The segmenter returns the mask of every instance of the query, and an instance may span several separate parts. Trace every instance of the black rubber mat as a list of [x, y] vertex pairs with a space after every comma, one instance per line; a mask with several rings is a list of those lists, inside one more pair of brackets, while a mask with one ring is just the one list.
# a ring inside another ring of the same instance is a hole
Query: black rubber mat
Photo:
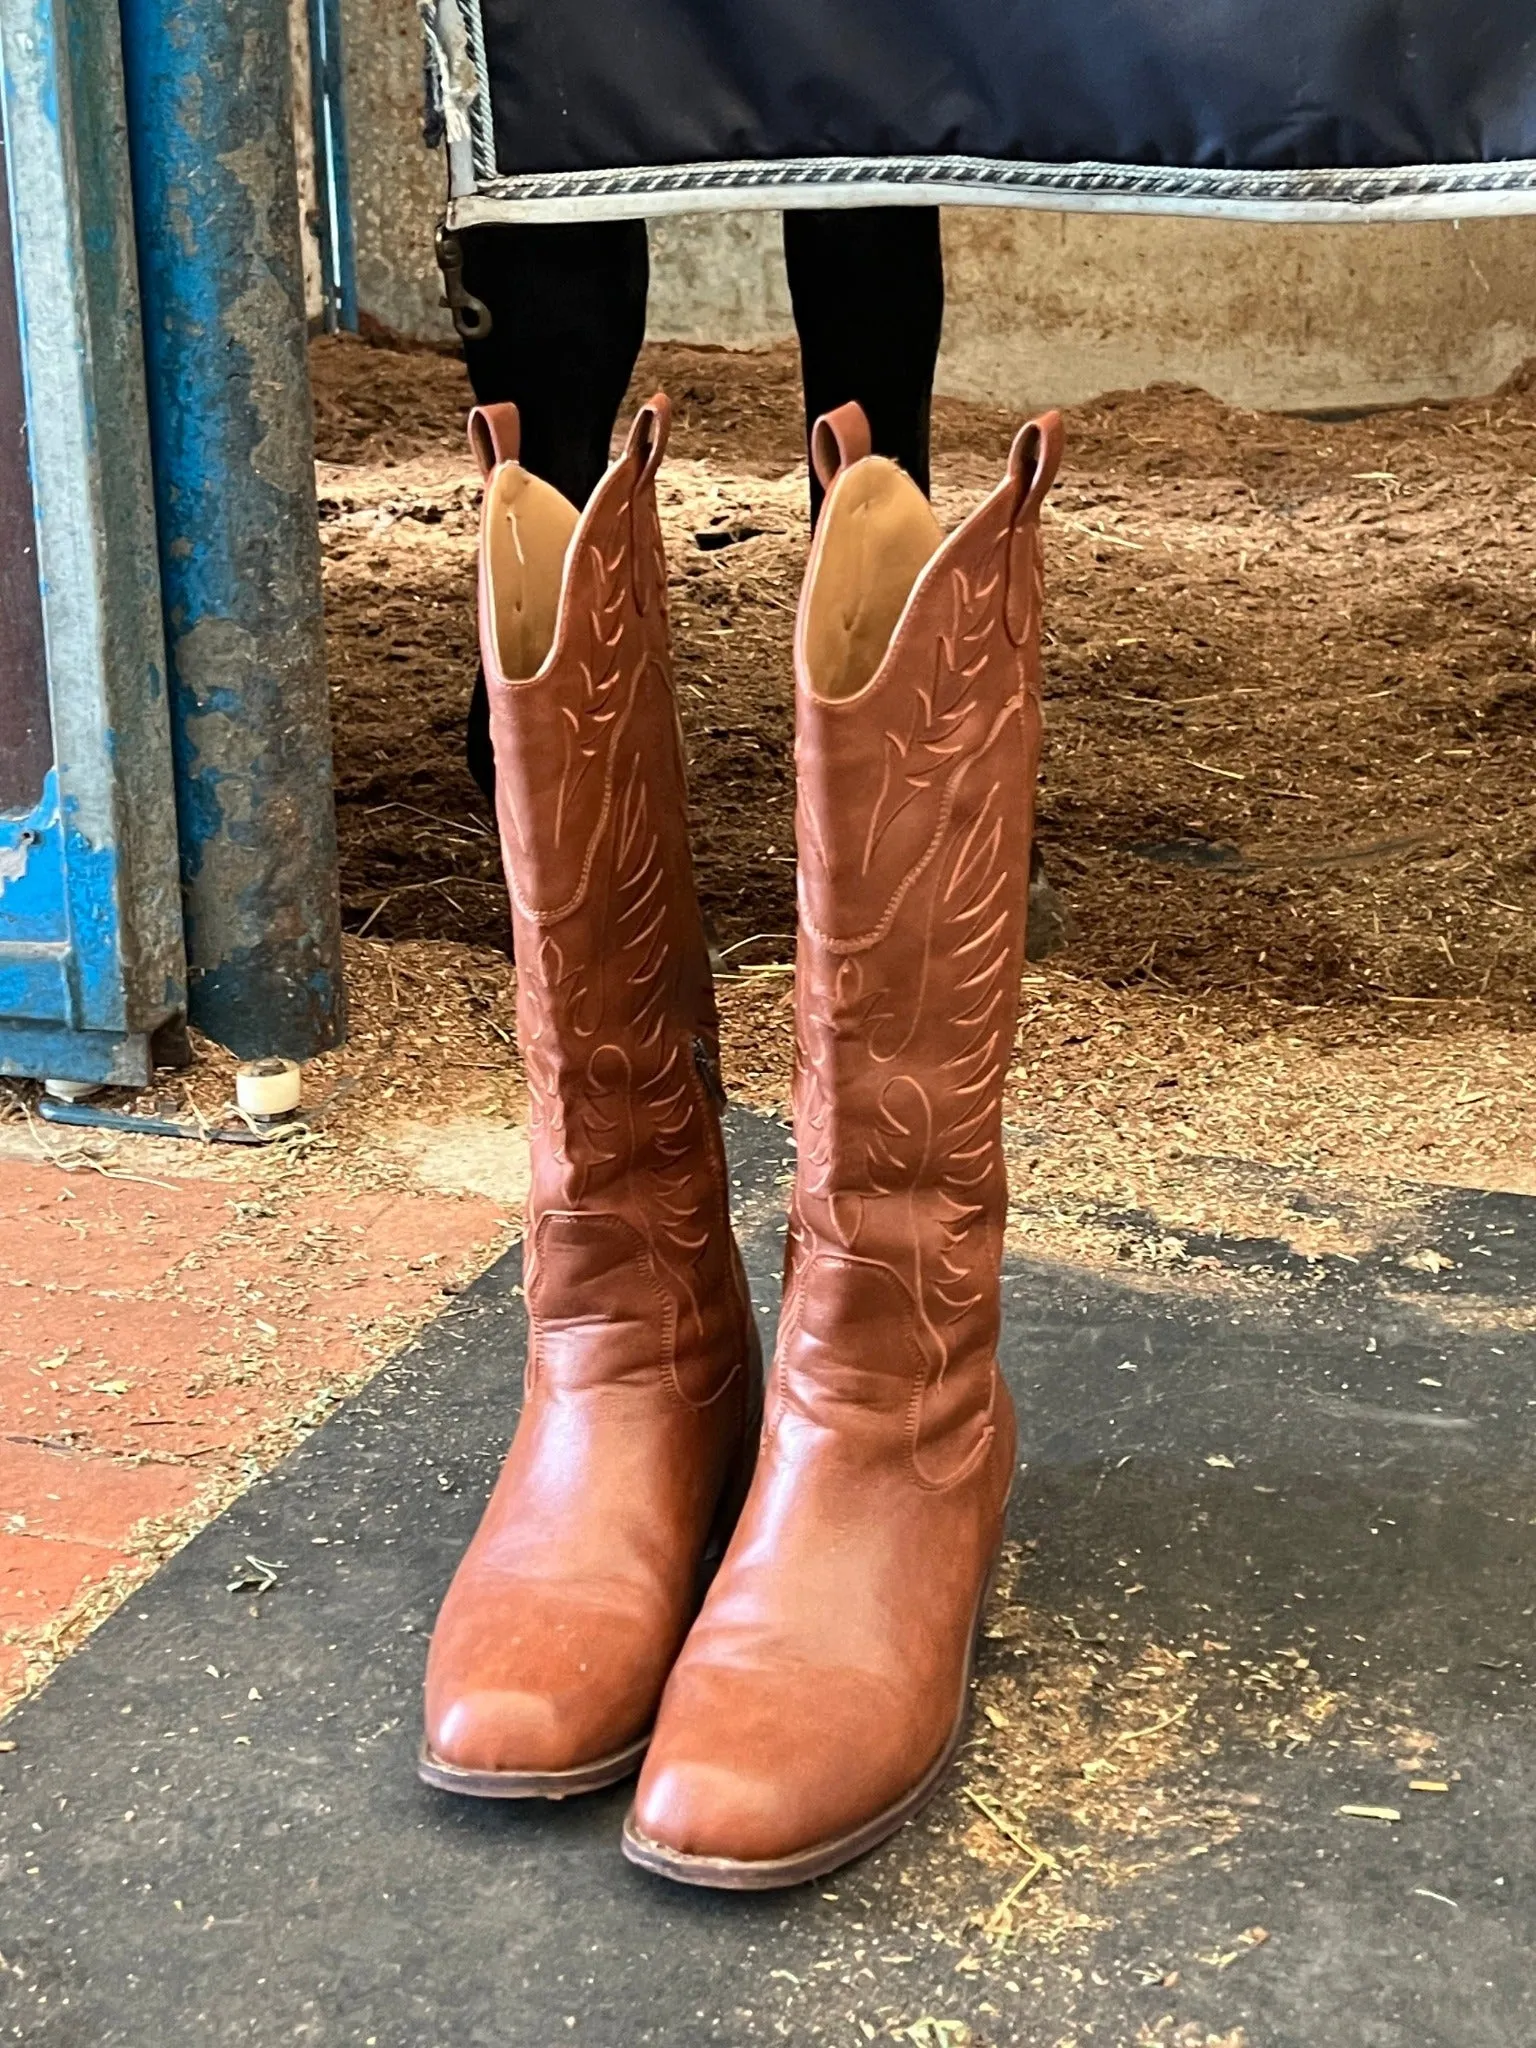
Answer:
[[[964, 1782], [1057, 1861], [1025, 1890], [1014, 1939], [997, 1913], [1032, 1861], [953, 1782], [920, 1823], [860, 1865], [810, 1889], [750, 1899], [691, 1894], [634, 1872], [617, 1854], [624, 1790], [563, 1806], [483, 1806], [430, 1793], [413, 1776], [425, 1634], [514, 1421], [524, 1325], [516, 1259], [504, 1260], [294, 1456], [199, 1537], [4, 1725], [17, 1750], [0, 1757], [0, 2037], [60, 2044], [342, 2043], [368, 2048], [622, 2048], [801, 2042], [1208, 2048], [1528, 2048], [1536, 2039], [1536, 1768], [1529, 1689], [1536, 1358], [1533, 1203], [1457, 1194], [1430, 1206], [1422, 1244], [1306, 1261], [1277, 1243], [1184, 1240], [1178, 1279], [1009, 1262], [1007, 1368], [1022, 1413], [1025, 1469], [1015, 1493], [1016, 1602], [985, 1647], [983, 1690], [1085, 1660], [1074, 1704], [1054, 1680], [1035, 1695], [1043, 1745], [1069, 1712], [1092, 1735], [1097, 1686], [1112, 1729], [1116, 1677], [1209, 1656], [1250, 1709], [1228, 1740], [1209, 1701], [1186, 1714], [1189, 1741], [1140, 1787], [1145, 1824], [1106, 1848], [1090, 1756], [1079, 1814], [1057, 1785], [1045, 1814], [998, 1773], [989, 1719], [966, 1754]], [[783, 1131], [739, 1114], [731, 1120], [744, 1232], [765, 1325], [776, 1295]], [[1308, 1676], [1266, 1723], [1262, 1692], [1304, 1657]], [[1396, 1823], [1340, 1813], [1351, 1805], [1399, 1812]]]

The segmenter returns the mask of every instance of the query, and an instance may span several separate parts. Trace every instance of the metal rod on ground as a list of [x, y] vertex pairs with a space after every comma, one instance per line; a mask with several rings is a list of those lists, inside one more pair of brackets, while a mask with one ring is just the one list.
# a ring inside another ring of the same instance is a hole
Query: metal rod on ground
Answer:
[[237, 1053], [311, 1057], [344, 1037], [336, 849], [291, 98], [290, 44], [285, 0], [223, 0], [215, 7], [188, 7], [183, 0], [120, 0], [170, 677], [192, 1022]]

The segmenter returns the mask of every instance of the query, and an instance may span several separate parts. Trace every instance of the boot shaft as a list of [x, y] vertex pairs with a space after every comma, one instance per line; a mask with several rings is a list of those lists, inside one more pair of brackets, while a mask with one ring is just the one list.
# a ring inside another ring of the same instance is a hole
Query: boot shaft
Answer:
[[797, 961], [796, 1181], [790, 1262], [792, 1291], [814, 1265], [820, 1277], [795, 1313], [825, 1328], [805, 1352], [824, 1354], [852, 1310], [866, 1331], [889, 1321], [885, 1344], [859, 1346], [879, 1371], [918, 1350], [934, 1383], [960, 1358], [992, 1361], [1007, 1188], [1001, 1141], [1001, 1099], [1016, 1027], [1039, 746], [1040, 506], [1060, 457], [1060, 421], [1052, 414], [1019, 434], [1004, 482], [948, 540], [916, 487], [893, 465], [869, 456], [861, 417], [850, 407], [819, 430], [819, 451], [831, 483], [797, 618], [797, 738], [800, 937]]
[[[535, 1120], [572, 1177], [571, 1195], [595, 1191], [608, 1173], [627, 1171], [673, 1119], [663, 1075], [677, 1072], [680, 1048], [707, 1068], [717, 1040], [717, 1022], [687, 838], [685, 769], [670, 672], [665, 563], [653, 481], [666, 439], [666, 403], [659, 398], [638, 415], [627, 446], [581, 513], [518, 465], [512, 408], [485, 408], [473, 415], [472, 438], [491, 458], [482, 513], [480, 610], [497, 771], [497, 808], [519, 966], [519, 1022]], [[632, 1099], [627, 1116], [607, 1102], [615, 1094]]]
[[653, 484], [667, 435], [667, 401], [658, 397], [638, 414], [626, 446], [581, 514], [517, 463], [515, 409], [491, 407], [472, 415], [471, 438], [487, 471], [480, 546], [480, 624], [497, 770], [497, 811], [512, 909], [518, 972], [518, 1031], [529, 1087], [532, 1178], [528, 1208], [530, 1296], [570, 1295], [573, 1314], [600, 1272], [632, 1255], [659, 1288], [684, 1349], [714, 1346], [706, 1333], [735, 1296], [718, 1117], [718, 1025], [687, 837], [685, 766], [670, 671], [664, 550]]

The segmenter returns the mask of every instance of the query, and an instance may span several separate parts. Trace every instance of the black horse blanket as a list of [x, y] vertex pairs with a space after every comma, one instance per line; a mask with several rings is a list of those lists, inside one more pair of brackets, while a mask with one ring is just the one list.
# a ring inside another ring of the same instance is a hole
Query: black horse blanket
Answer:
[[1536, 0], [420, 0], [451, 162], [455, 220], [566, 219], [724, 207], [956, 201], [1218, 213], [1277, 219], [1409, 218], [1536, 210]]

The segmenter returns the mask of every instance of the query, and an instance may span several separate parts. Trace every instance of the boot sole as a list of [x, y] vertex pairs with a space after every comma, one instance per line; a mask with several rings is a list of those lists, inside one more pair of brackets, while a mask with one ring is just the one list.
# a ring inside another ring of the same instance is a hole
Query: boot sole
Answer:
[[469, 1797], [498, 1800], [539, 1799], [556, 1801], [610, 1787], [637, 1772], [651, 1740], [648, 1734], [617, 1752], [583, 1765], [557, 1771], [470, 1771], [457, 1768], [438, 1759], [424, 1742], [417, 1763], [418, 1778], [435, 1789]]
[[648, 1839], [635, 1828], [633, 1809], [624, 1824], [620, 1846], [626, 1858], [642, 1869], [671, 1881], [694, 1886], [735, 1891], [763, 1891], [788, 1887], [822, 1878], [889, 1839], [933, 1798], [959, 1750], [969, 1720], [970, 1692], [982, 1625], [999, 1563], [1001, 1545], [983, 1580], [971, 1633], [954, 1726], [941, 1752], [922, 1778], [893, 1804], [857, 1828], [786, 1857], [757, 1861], [689, 1855]]
[[[444, 1763], [424, 1741], [417, 1756], [418, 1779], [435, 1789], [467, 1797], [495, 1800], [540, 1799], [556, 1801], [605, 1789], [637, 1773], [650, 1743], [650, 1732], [632, 1743], [593, 1762], [556, 1771], [469, 1771]], [[763, 1382], [761, 1342], [754, 1319], [748, 1329], [749, 1404], [738, 1462], [723, 1494], [700, 1566], [696, 1605], [700, 1605], [723, 1556], [750, 1484], [761, 1429]]]

